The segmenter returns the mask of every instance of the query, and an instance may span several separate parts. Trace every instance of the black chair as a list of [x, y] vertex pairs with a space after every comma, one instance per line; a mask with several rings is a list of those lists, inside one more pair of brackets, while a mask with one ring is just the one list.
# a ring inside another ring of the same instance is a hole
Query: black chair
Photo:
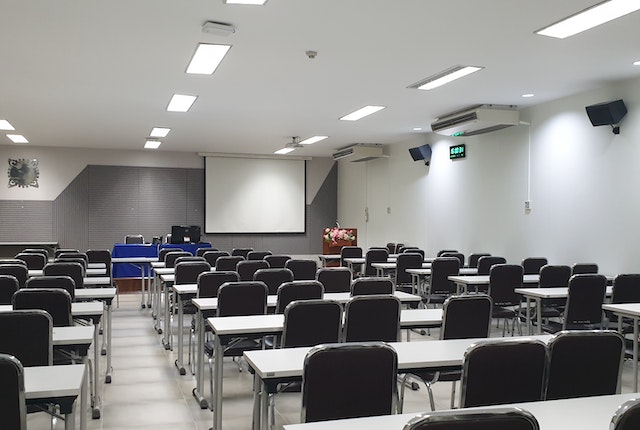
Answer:
[[264, 260], [268, 263], [270, 268], [285, 268], [285, 265], [287, 261], [291, 259], [291, 257], [287, 255], [268, 255], [264, 257]]
[[60, 261], [47, 264], [43, 270], [43, 276], [68, 276], [72, 278], [76, 288], [84, 288], [84, 280], [85, 272], [84, 267], [80, 263], [72, 261]]
[[465, 263], [465, 257], [463, 253], [457, 252], [445, 252], [438, 256], [441, 257], [453, 257], [457, 258], [460, 262], [460, 268], [464, 267]]
[[111, 260], [112, 258], [110, 250], [106, 249], [90, 249], [86, 251], [87, 260], [89, 264], [96, 263], [101, 263], [105, 265], [106, 272], [104, 276], [112, 277], [112, 264]]
[[11, 259], [4, 259], [0, 260], [0, 265], [20, 265], [26, 267], [27, 267], [27, 263], [24, 260], [20, 259], [13, 258]]
[[0, 275], [8, 275], [12, 276], [16, 278], [20, 287], [24, 286], [28, 277], [28, 269], [26, 265], [22, 264], [0, 264]]
[[477, 268], [478, 266], [478, 262], [481, 257], [490, 256], [492, 255], [488, 253], [471, 253], [468, 257], [468, 262], [467, 267], [472, 268]]
[[424, 259], [420, 253], [407, 252], [398, 255], [396, 262], [395, 281], [395, 286], [396, 290], [401, 290], [407, 292], [413, 293], [412, 288], [412, 278], [411, 274], [407, 273], [406, 269], [422, 268], [423, 259]]
[[130, 235], [125, 235], [124, 239], [124, 243], [127, 244], [144, 244], [144, 237], [140, 234], [128, 234]]
[[540, 430], [539, 424], [535, 417], [528, 411], [518, 408], [506, 408], [499, 408], [467, 410], [444, 411], [420, 414], [413, 418], [404, 426], [403, 430]]
[[304, 359], [302, 390], [302, 407], [301, 418], [302, 422], [311, 422], [327, 420], [393, 414], [396, 408], [397, 354], [391, 347], [382, 343], [356, 343], [352, 344], [327, 344], [312, 349]]
[[172, 248], [160, 248], [158, 251], [158, 261], [163, 262], [165, 261], [166, 254], [170, 253], [168, 252], [176, 251], [176, 249]]
[[74, 261], [80, 262], [86, 269], [88, 265], [88, 257], [86, 253], [80, 252], [64, 252], [66, 253], [61, 253], [56, 256], [55, 261], [65, 260]]
[[220, 286], [228, 282], [236, 282], [240, 281], [239, 275], [234, 271], [210, 271], [206, 272], [202, 272], [198, 277], [196, 282], [198, 286], [197, 291], [197, 298], [212, 298], [217, 296]]
[[374, 295], [392, 295], [394, 292], [394, 285], [392, 280], [387, 277], [381, 277], [371, 276], [369, 277], [363, 277], [354, 279], [351, 284], [350, 290], [351, 296]]
[[11, 305], [12, 301], [13, 294], [20, 288], [18, 281], [15, 276], [11, 275], [0, 275], [0, 305]]
[[215, 267], [218, 258], [224, 256], [230, 256], [228, 252], [224, 251], [212, 250], [207, 250], [207, 251], [202, 254], [204, 255], [202, 255], [209, 264], [213, 267]]
[[606, 279], [603, 275], [595, 274], [581, 274], [572, 276], [569, 281], [568, 292], [565, 309], [562, 322], [550, 321], [542, 325], [542, 329], [546, 332], [553, 333], [563, 330], [587, 330], [600, 329], [602, 325], [602, 316], [603, 318], [602, 305], [605, 297], [606, 287]]
[[216, 271], [237, 271], [237, 265], [240, 261], [244, 261], [246, 259], [238, 254], [237, 256], [223, 256], [219, 257], [216, 261], [215, 267]]
[[53, 327], [66, 327], [74, 325], [71, 309], [72, 300], [68, 292], [62, 289], [56, 288], [26, 288], [18, 290], [14, 295], [12, 302], [14, 310], [33, 310], [38, 309], [46, 311], [52, 317]]
[[423, 303], [427, 305], [432, 304], [443, 304], [446, 299], [457, 292], [457, 288], [454, 282], [450, 281], [447, 277], [459, 274], [460, 264], [458, 258], [448, 257], [437, 257], [432, 261], [431, 270], [427, 286], [419, 286], [419, 292], [422, 298]]
[[24, 379], [24, 370], [20, 361], [11, 355], [0, 353], [0, 381], [3, 381], [0, 385], [0, 415], [2, 418], [2, 428], [14, 430], [26, 430], [26, 403]]
[[45, 249], [41, 248], [27, 248], [20, 251], [23, 253], [36, 253], [44, 255], [46, 260], [48, 260], [49, 256], [49, 252]]
[[624, 339], [621, 334], [611, 331], [564, 331], [559, 333], [548, 343], [549, 355], [549, 364], [545, 399], [550, 400], [615, 394], [620, 392], [620, 378], [624, 354]]
[[477, 267], [478, 269], [478, 275], [489, 275], [491, 267], [496, 264], [506, 264], [506, 260], [504, 257], [494, 256], [484, 256], [479, 258]]
[[175, 263], [178, 258], [185, 257], [192, 257], [192, 254], [186, 251], [177, 250], [173, 250], [165, 254], [164, 259], [166, 269], [167, 268], [173, 268], [175, 267]]
[[198, 282], [198, 278], [201, 273], [211, 271], [211, 266], [204, 260], [202, 261], [180, 261], [175, 266], [175, 271], [174, 284], [195, 284]]
[[386, 244], [386, 248], [387, 248], [389, 254], [394, 254], [396, 253], [398, 248], [396, 243], [391, 243], [391, 242]]
[[517, 288], [521, 288], [523, 283], [523, 267], [520, 265], [504, 264], [497, 264], [492, 266], [490, 270], [488, 292], [493, 302], [493, 306], [492, 317], [499, 320], [504, 319], [503, 332], [503, 337], [508, 327], [508, 320], [512, 320], [511, 333], [513, 337], [517, 321], [519, 330], [521, 335], [520, 318], [520, 312], [521, 296], [513, 291]]
[[304, 280], [302, 281], [295, 281], [282, 283], [277, 291], [277, 295], [276, 308], [275, 312], [279, 314], [283, 313], [288, 304], [294, 301], [317, 299], [323, 299], [324, 287], [320, 282], [313, 280]]
[[388, 252], [386, 248], [370, 248], [365, 255], [365, 261], [362, 276], [376, 276], [377, 272], [376, 269], [371, 265], [374, 263], [386, 263], [388, 260]]
[[259, 269], [254, 273], [253, 280], [263, 282], [268, 286], [268, 295], [276, 295], [279, 287], [284, 283], [293, 281], [294, 279], [293, 273], [289, 269], [282, 267], [284, 268], [269, 268]]
[[315, 280], [317, 268], [317, 264], [314, 260], [300, 259], [290, 259], [285, 263], [285, 267], [291, 270], [294, 275], [294, 280]]
[[44, 255], [40, 253], [18, 253], [14, 258], [22, 260], [26, 263], [28, 270], [42, 270], [48, 261], [48, 258]]
[[[443, 306], [443, 321], [440, 333], [440, 340], [456, 339], [489, 338], [492, 312], [492, 301], [489, 296], [482, 294], [473, 294], [471, 295], [459, 295], [448, 297]], [[435, 404], [431, 385], [438, 381], [447, 381], [452, 382], [451, 401], [451, 408], [454, 408], [456, 382], [461, 379], [461, 370], [447, 370], [438, 372], [428, 371], [414, 371], [404, 376], [401, 386], [399, 407], [402, 408], [404, 396], [405, 383], [410, 375], [420, 378], [426, 385], [428, 392], [431, 410], [435, 410]]]
[[247, 260], [264, 260], [264, 257], [271, 255], [272, 255], [272, 251], [251, 251], [247, 253]]
[[543, 399], [547, 358], [547, 350], [545, 345], [542, 341], [530, 339], [501, 339], [483, 341], [469, 347], [464, 355], [462, 377], [461, 401], [460, 406], [462, 408], [534, 401], [538, 401]]
[[341, 248], [340, 259], [340, 267], [346, 267], [349, 265], [343, 260], [346, 258], [362, 258], [363, 254], [362, 248], [357, 246], [345, 246]]
[[640, 428], [640, 400], [636, 399], [632, 399], [622, 404], [615, 413], [611, 421], [610, 430], [635, 430]]
[[325, 293], [329, 293], [350, 292], [350, 290], [352, 279], [352, 274], [351, 270], [345, 267], [325, 267], [318, 269], [316, 275], [316, 279], [323, 284]]
[[439, 250], [436, 254], [436, 257], [441, 257], [444, 255], [442, 254], [451, 253], [456, 253], [459, 251], [456, 249], [441, 249], [443, 250]]
[[572, 271], [571, 275], [582, 274], [597, 274], [598, 272], [598, 265], [594, 263], [576, 263], [571, 266]]
[[250, 281], [254, 279], [254, 275], [257, 270], [270, 268], [268, 264], [265, 260], [257, 259], [259, 260], [246, 260], [238, 262], [236, 269], [240, 277], [240, 281]]
[[196, 250], [196, 256], [203, 257], [205, 252], [216, 251], [218, 251], [218, 249], [210, 246], [205, 246], [207, 247], [202, 246], [204, 247], [198, 247]]
[[48, 366], [53, 364], [53, 356], [52, 333], [53, 324], [51, 316], [44, 310], [15, 310], [11, 312], [0, 312], [0, 348], [0, 352], [14, 356], [26, 367], [35, 366]]
[[186, 256], [182, 256], [175, 258], [174, 263], [174, 269], [177, 264], [187, 262], [200, 262], [208, 264], [208, 263], [204, 257], [195, 256], [191, 255], [184, 255]]
[[[636, 303], [640, 302], [640, 274], [618, 274], [613, 281], [613, 289], [610, 302], [614, 304], [629, 303]], [[617, 316], [611, 312], [605, 310], [605, 315], [609, 323], [620, 323], [618, 328], [620, 332], [627, 333], [633, 331], [633, 320], [624, 321], [626, 319], [619, 320]]]
[[71, 248], [59, 248], [54, 251], [54, 259], [58, 258], [59, 255], [63, 253], [70, 253], [81, 252], [77, 249]]
[[73, 302], [75, 298], [75, 283], [71, 277], [63, 275], [57, 276], [46, 276], [30, 277], [26, 283], [25, 288], [58, 288], [66, 290], [69, 294]]
[[521, 264], [524, 270], [524, 274], [539, 274], [542, 267], [548, 264], [548, 260], [544, 257], [527, 257], [522, 260]]
[[231, 252], [231, 256], [241, 256], [245, 259], [247, 259], [248, 253], [254, 250], [253, 248], [233, 248]]
[[393, 296], [383, 295], [370, 295], [354, 297], [348, 301], [345, 307], [345, 320], [343, 332], [343, 342], [366, 342], [373, 341], [394, 342], [398, 341], [400, 332], [400, 320], [401, 304], [400, 300]]

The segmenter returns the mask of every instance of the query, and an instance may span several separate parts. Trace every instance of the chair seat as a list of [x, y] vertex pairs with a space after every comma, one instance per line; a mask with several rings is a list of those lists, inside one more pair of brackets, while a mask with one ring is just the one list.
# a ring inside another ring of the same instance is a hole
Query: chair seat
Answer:
[[[242, 338], [230, 343], [224, 347], [224, 357], [241, 357], [244, 351], [254, 350], [258, 350], [262, 349], [262, 345], [260, 341], [250, 339]], [[213, 357], [215, 345], [214, 341], [205, 342], [204, 349], [206, 356]]]
[[545, 324], [541, 325], [543, 331], [549, 333], [553, 334], [565, 330], [600, 330], [602, 325], [598, 324], [569, 324], [565, 329], [562, 322], [550, 321]]
[[518, 311], [509, 307], [495, 306], [492, 311], [492, 318], [514, 318], [518, 315]]

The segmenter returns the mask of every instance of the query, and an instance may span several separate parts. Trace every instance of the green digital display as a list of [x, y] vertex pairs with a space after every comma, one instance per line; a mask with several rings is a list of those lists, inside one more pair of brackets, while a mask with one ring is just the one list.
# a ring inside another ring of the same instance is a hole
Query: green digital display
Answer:
[[456, 145], [450, 146], [450, 159], [464, 158], [466, 155], [466, 149], [465, 144], [458, 144], [460, 145]]

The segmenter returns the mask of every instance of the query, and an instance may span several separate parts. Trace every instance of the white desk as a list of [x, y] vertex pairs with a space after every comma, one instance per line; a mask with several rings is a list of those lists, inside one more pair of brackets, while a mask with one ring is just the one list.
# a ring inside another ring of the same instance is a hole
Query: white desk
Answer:
[[[490, 275], [457, 275], [453, 276], [450, 276], [447, 278], [457, 284], [458, 288], [458, 293], [462, 293], [462, 290], [467, 291], [468, 285], [489, 285]], [[540, 275], [536, 274], [523, 275], [523, 284], [537, 284], [539, 281], [539, 276]]]
[[618, 318], [619, 331], [621, 331], [622, 325], [622, 318], [629, 318], [633, 320], [634, 331], [633, 336], [633, 360], [634, 382], [634, 390], [638, 392], [638, 336], [640, 335], [639, 331], [640, 303], [627, 303], [625, 304], [603, 304], [602, 309], [608, 311], [612, 312], [619, 317]]
[[[591, 430], [604, 430], [608, 429], [612, 417], [620, 405], [631, 399], [640, 398], [640, 392], [614, 395], [586, 397], [570, 399], [556, 400], [491, 406], [490, 408], [517, 407], [527, 410], [535, 416], [542, 430], [566, 430], [570, 429]], [[405, 424], [417, 414], [411, 413], [405, 414], [326, 421], [313, 423], [284, 425], [284, 430], [402, 430]], [[484, 409], [486, 408], [468, 408], [464, 410]]]
[[[373, 263], [370, 265], [376, 269], [376, 275], [380, 277], [386, 276], [390, 272], [397, 270], [397, 261], [387, 261], [389, 262]], [[431, 263], [429, 262], [422, 262], [422, 269], [431, 269]]]
[[[244, 356], [247, 362], [255, 372], [254, 387], [254, 424], [259, 424], [260, 428], [268, 429], [268, 393], [273, 391], [279, 380], [302, 377], [304, 359], [311, 348], [287, 348], [245, 352]], [[404, 373], [417, 370], [432, 369], [437, 370], [459, 368], [463, 365], [464, 354], [470, 345], [480, 342], [487, 341], [487, 339], [458, 339], [454, 340], [441, 340], [410, 342], [401, 342], [389, 343], [396, 351], [398, 358], [398, 373]], [[547, 342], [551, 339], [550, 335], [523, 337], [538, 339]], [[508, 339], [517, 339], [522, 337], [511, 337]], [[495, 341], [500, 339], [495, 338], [488, 341]]]
[[340, 263], [341, 255], [339, 254], [322, 254], [324, 255], [319, 255], [318, 257], [321, 263], [322, 267], [326, 267], [330, 263]]
[[[416, 268], [406, 269], [406, 272], [410, 274], [412, 279], [412, 291], [415, 295], [418, 293], [421, 280], [431, 275], [431, 267]], [[459, 275], [477, 275], [477, 268], [460, 268]], [[426, 264], [431, 264], [429, 263], [424, 263], [423, 266]]]
[[[159, 261], [157, 257], [116, 257], [112, 259], [112, 264], [124, 263], [133, 264], [141, 269], [141, 308], [151, 307], [151, 300], [150, 287], [152, 275], [151, 274], [151, 263]], [[145, 306], [145, 283], [147, 286], [147, 302]], [[144, 274], [147, 267], [149, 275], [148, 277]]]
[[[87, 277], [102, 276], [106, 275], [106, 269], [103, 264], [103, 268], [98, 268], [90, 267], [85, 270], [85, 274]], [[43, 276], [43, 269], [28, 269], [28, 276], [30, 277]], [[98, 263], [101, 264], [103, 263]]]

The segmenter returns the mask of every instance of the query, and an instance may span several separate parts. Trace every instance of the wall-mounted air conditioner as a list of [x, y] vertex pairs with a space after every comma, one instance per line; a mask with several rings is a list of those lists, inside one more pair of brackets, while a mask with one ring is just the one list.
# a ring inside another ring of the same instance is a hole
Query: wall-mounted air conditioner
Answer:
[[383, 147], [379, 144], [356, 144], [339, 150], [333, 154], [333, 159], [336, 160], [346, 159], [351, 162], [361, 162], [383, 157]]
[[451, 136], [471, 136], [499, 130], [519, 123], [519, 113], [514, 105], [500, 105], [484, 104], [471, 107], [442, 116], [432, 123], [431, 127], [434, 132]]

